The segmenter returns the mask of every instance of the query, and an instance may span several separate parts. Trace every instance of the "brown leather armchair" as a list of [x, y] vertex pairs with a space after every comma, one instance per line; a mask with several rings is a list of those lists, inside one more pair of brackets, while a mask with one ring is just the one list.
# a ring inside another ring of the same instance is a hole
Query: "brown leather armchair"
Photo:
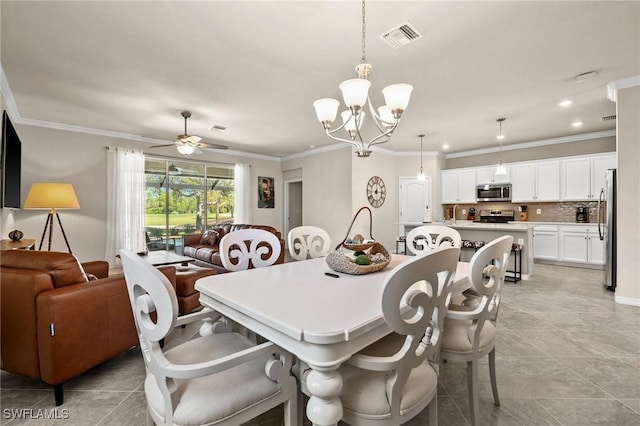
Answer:
[[[0, 264], [1, 368], [6, 371], [34, 378], [54, 386], [56, 406], [63, 403], [63, 383], [81, 374], [138, 344], [138, 338], [131, 310], [126, 284], [122, 273], [108, 277], [109, 266], [107, 261], [96, 261], [80, 264], [74, 256], [68, 253], [21, 250], [0, 252]], [[175, 284], [175, 268], [171, 267], [162, 270]]]

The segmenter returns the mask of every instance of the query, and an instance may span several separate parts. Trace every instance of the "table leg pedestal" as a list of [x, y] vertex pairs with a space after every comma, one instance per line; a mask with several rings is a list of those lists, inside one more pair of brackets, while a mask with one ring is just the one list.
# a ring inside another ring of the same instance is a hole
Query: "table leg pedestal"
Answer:
[[309, 366], [313, 369], [308, 375], [306, 381], [306, 387], [311, 396], [308, 402], [306, 411], [308, 419], [312, 422], [314, 426], [330, 426], [337, 425], [343, 414], [343, 407], [339, 396], [341, 391], [343, 382], [340, 374], [337, 370], [338, 366], [331, 370]]

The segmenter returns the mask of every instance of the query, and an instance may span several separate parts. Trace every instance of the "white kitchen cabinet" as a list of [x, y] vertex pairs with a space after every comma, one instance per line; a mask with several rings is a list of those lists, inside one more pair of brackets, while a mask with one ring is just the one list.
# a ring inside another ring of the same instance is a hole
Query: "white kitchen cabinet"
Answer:
[[476, 203], [475, 190], [475, 178], [476, 176], [475, 169], [454, 169], [452, 170], [446, 170], [441, 172], [442, 193], [442, 204], [471, 203]]
[[608, 169], [613, 169], [617, 168], [617, 157], [616, 153], [611, 153], [604, 155], [591, 157], [591, 200], [598, 200], [601, 189], [605, 187], [606, 171]]
[[507, 172], [505, 175], [496, 175], [495, 173], [496, 167], [482, 167], [476, 169], [476, 184], [499, 183], [508, 183], [511, 181], [510, 170], [510, 166], [505, 165]]
[[534, 259], [558, 260], [558, 251], [559, 247], [558, 240], [558, 227], [555, 225], [539, 225], [534, 227], [533, 235], [534, 245]]
[[597, 200], [601, 189], [604, 185], [605, 177], [605, 173], [607, 169], [616, 167], [616, 155], [614, 153], [604, 155], [575, 157], [562, 160], [562, 200], [569, 201], [588, 201]]
[[604, 241], [600, 241], [597, 229], [597, 225], [565, 225], [559, 227], [560, 245], [560, 261], [601, 265], [605, 264], [604, 255], [605, 251], [604, 246]]
[[560, 201], [560, 160], [552, 160], [550, 161], [541, 161], [513, 164], [511, 168], [512, 198], [512, 202], [539, 202]]

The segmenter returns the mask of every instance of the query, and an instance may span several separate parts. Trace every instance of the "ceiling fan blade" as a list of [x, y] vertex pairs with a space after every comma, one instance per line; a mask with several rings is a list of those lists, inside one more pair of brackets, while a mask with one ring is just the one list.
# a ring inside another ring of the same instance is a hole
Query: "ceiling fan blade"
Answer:
[[208, 143], [204, 142], [201, 142], [197, 144], [197, 146], [206, 148], [221, 149], [228, 149], [228, 146], [217, 144]]
[[194, 154], [201, 154], [204, 152], [197, 147], [197, 146], [194, 146]]
[[161, 145], [156, 145], [150, 146], [147, 148], [155, 148], [166, 147], [173, 146], [173, 144], [165, 144]]
[[203, 139], [198, 136], [192, 135], [184, 139], [184, 141], [185, 141], [191, 144], [196, 144], [200, 142]]

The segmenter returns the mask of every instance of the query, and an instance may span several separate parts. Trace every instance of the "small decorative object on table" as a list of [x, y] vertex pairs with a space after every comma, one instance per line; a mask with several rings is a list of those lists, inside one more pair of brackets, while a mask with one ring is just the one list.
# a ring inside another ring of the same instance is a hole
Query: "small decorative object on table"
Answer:
[[18, 230], [13, 230], [8, 234], [9, 238], [13, 241], [18, 241], [22, 239], [24, 235], [22, 231]]
[[[383, 269], [390, 263], [391, 257], [387, 250], [371, 236], [372, 225], [371, 210], [367, 207], [363, 207], [355, 214], [345, 238], [326, 258], [327, 265], [334, 271], [355, 275], [359, 275], [379, 271]], [[359, 234], [349, 238], [350, 231], [359, 213], [365, 209], [369, 212], [370, 224], [370, 238], [366, 239]]]

